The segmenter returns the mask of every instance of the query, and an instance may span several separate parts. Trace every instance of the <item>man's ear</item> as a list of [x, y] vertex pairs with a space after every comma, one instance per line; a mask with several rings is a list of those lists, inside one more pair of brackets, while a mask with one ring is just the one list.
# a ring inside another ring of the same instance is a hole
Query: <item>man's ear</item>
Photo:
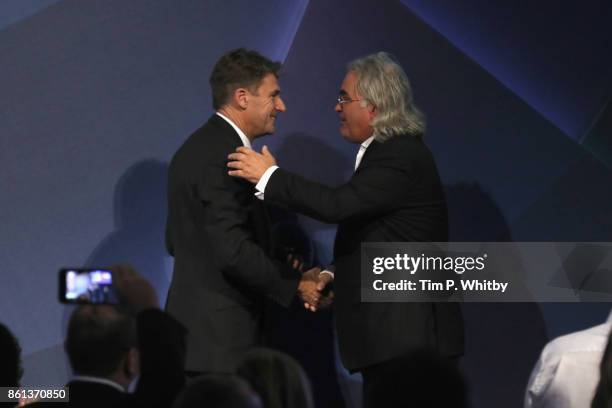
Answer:
[[246, 89], [244, 88], [238, 88], [234, 91], [232, 99], [233, 99], [234, 104], [240, 108], [240, 109], [244, 110], [247, 108], [248, 104], [248, 93]]
[[132, 379], [137, 376], [140, 372], [140, 356], [138, 348], [130, 348], [127, 353], [124, 365], [124, 373], [128, 379]]
[[372, 120], [377, 116], [378, 111], [376, 106], [372, 104], [369, 104], [367, 107], [368, 112], [369, 116], [369, 119]]

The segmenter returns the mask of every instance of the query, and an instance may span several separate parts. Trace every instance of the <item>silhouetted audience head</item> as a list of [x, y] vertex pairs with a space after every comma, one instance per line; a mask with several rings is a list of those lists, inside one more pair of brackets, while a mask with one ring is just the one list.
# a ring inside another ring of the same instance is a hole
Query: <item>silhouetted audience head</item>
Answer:
[[139, 361], [137, 347], [137, 335], [135, 318], [123, 309], [115, 306], [105, 305], [87, 305], [76, 308], [72, 315], [69, 322], [65, 348], [74, 374], [108, 378], [127, 388], [129, 384], [139, 372]]
[[594, 397], [591, 406], [593, 408], [612, 408], [612, 331], [608, 337], [608, 342], [600, 364], [600, 379], [595, 391]]
[[258, 396], [250, 387], [246, 381], [234, 375], [206, 375], [196, 378], [179, 394], [172, 408], [262, 408], [261, 402]]
[[375, 381], [372, 385], [373, 392], [369, 395], [368, 401], [364, 401], [364, 406], [372, 406], [406, 408], [416, 407], [421, 408], [436, 408], [443, 407], [464, 408], [468, 407], [466, 384], [460, 372], [454, 363], [428, 350], [420, 350], [409, 353], [391, 368], [391, 372], [385, 378], [386, 383], [378, 387]]
[[265, 408], [310, 408], [314, 407], [310, 383], [304, 371], [297, 361], [285, 353], [265, 348], [255, 348], [247, 353], [239, 364], [237, 371], [238, 375], [246, 379], [260, 396]]
[[0, 323], [0, 387], [18, 387], [23, 371], [21, 365], [21, 349], [17, 340], [6, 326]]

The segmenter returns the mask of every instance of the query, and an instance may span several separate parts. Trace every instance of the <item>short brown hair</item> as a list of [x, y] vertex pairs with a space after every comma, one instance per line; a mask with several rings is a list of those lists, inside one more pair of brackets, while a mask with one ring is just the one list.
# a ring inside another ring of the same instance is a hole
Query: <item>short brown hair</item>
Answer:
[[213, 102], [213, 108], [218, 109], [227, 103], [232, 92], [238, 88], [244, 87], [255, 90], [266, 75], [272, 74], [278, 77], [281, 66], [281, 62], [274, 62], [255, 51], [240, 48], [228, 52], [221, 57], [215, 65], [209, 80], [212, 92]]
[[130, 348], [137, 347], [137, 331], [135, 318], [122, 308], [112, 305], [82, 305], [77, 308], [71, 316], [68, 326], [68, 330], [65, 347], [72, 369], [78, 375], [87, 375], [105, 377], [113, 373], [118, 367]]

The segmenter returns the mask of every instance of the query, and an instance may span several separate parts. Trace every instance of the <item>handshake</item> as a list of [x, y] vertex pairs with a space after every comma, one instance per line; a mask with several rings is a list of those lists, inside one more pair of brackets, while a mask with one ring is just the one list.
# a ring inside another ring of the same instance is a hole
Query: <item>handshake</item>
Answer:
[[334, 295], [331, 290], [326, 290], [329, 283], [333, 281], [333, 275], [329, 273], [322, 273], [321, 268], [317, 267], [314, 267], [303, 273], [297, 289], [298, 294], [304, 302], [304, 307], [313, 312], [331, 305]]

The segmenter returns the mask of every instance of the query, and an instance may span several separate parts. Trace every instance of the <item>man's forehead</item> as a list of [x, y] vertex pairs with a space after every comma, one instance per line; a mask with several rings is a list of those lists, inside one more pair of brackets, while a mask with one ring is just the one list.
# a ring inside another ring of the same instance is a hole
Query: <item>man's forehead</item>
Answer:
[[273, 92], [280, 91], [280, 85], [279, 85], [277, 77], [273, 74], [267, 74], [262, 80], [259, 87], [260, 90], [266, 90], [270, 92]]
[[262, 84], [267, 84], [267, 85], [276, 87], [279, 86], [278, 79], [275, 74], [269, 73], [265, 75], [262, 80]]
[[341, 85], [341, 87], [339, 91], [339, 95], [349, 95], [352, 93], [357, 93], [356, 84], [356, 78], [355, 74], [351, 71], [349, 71], [346, 75]]

